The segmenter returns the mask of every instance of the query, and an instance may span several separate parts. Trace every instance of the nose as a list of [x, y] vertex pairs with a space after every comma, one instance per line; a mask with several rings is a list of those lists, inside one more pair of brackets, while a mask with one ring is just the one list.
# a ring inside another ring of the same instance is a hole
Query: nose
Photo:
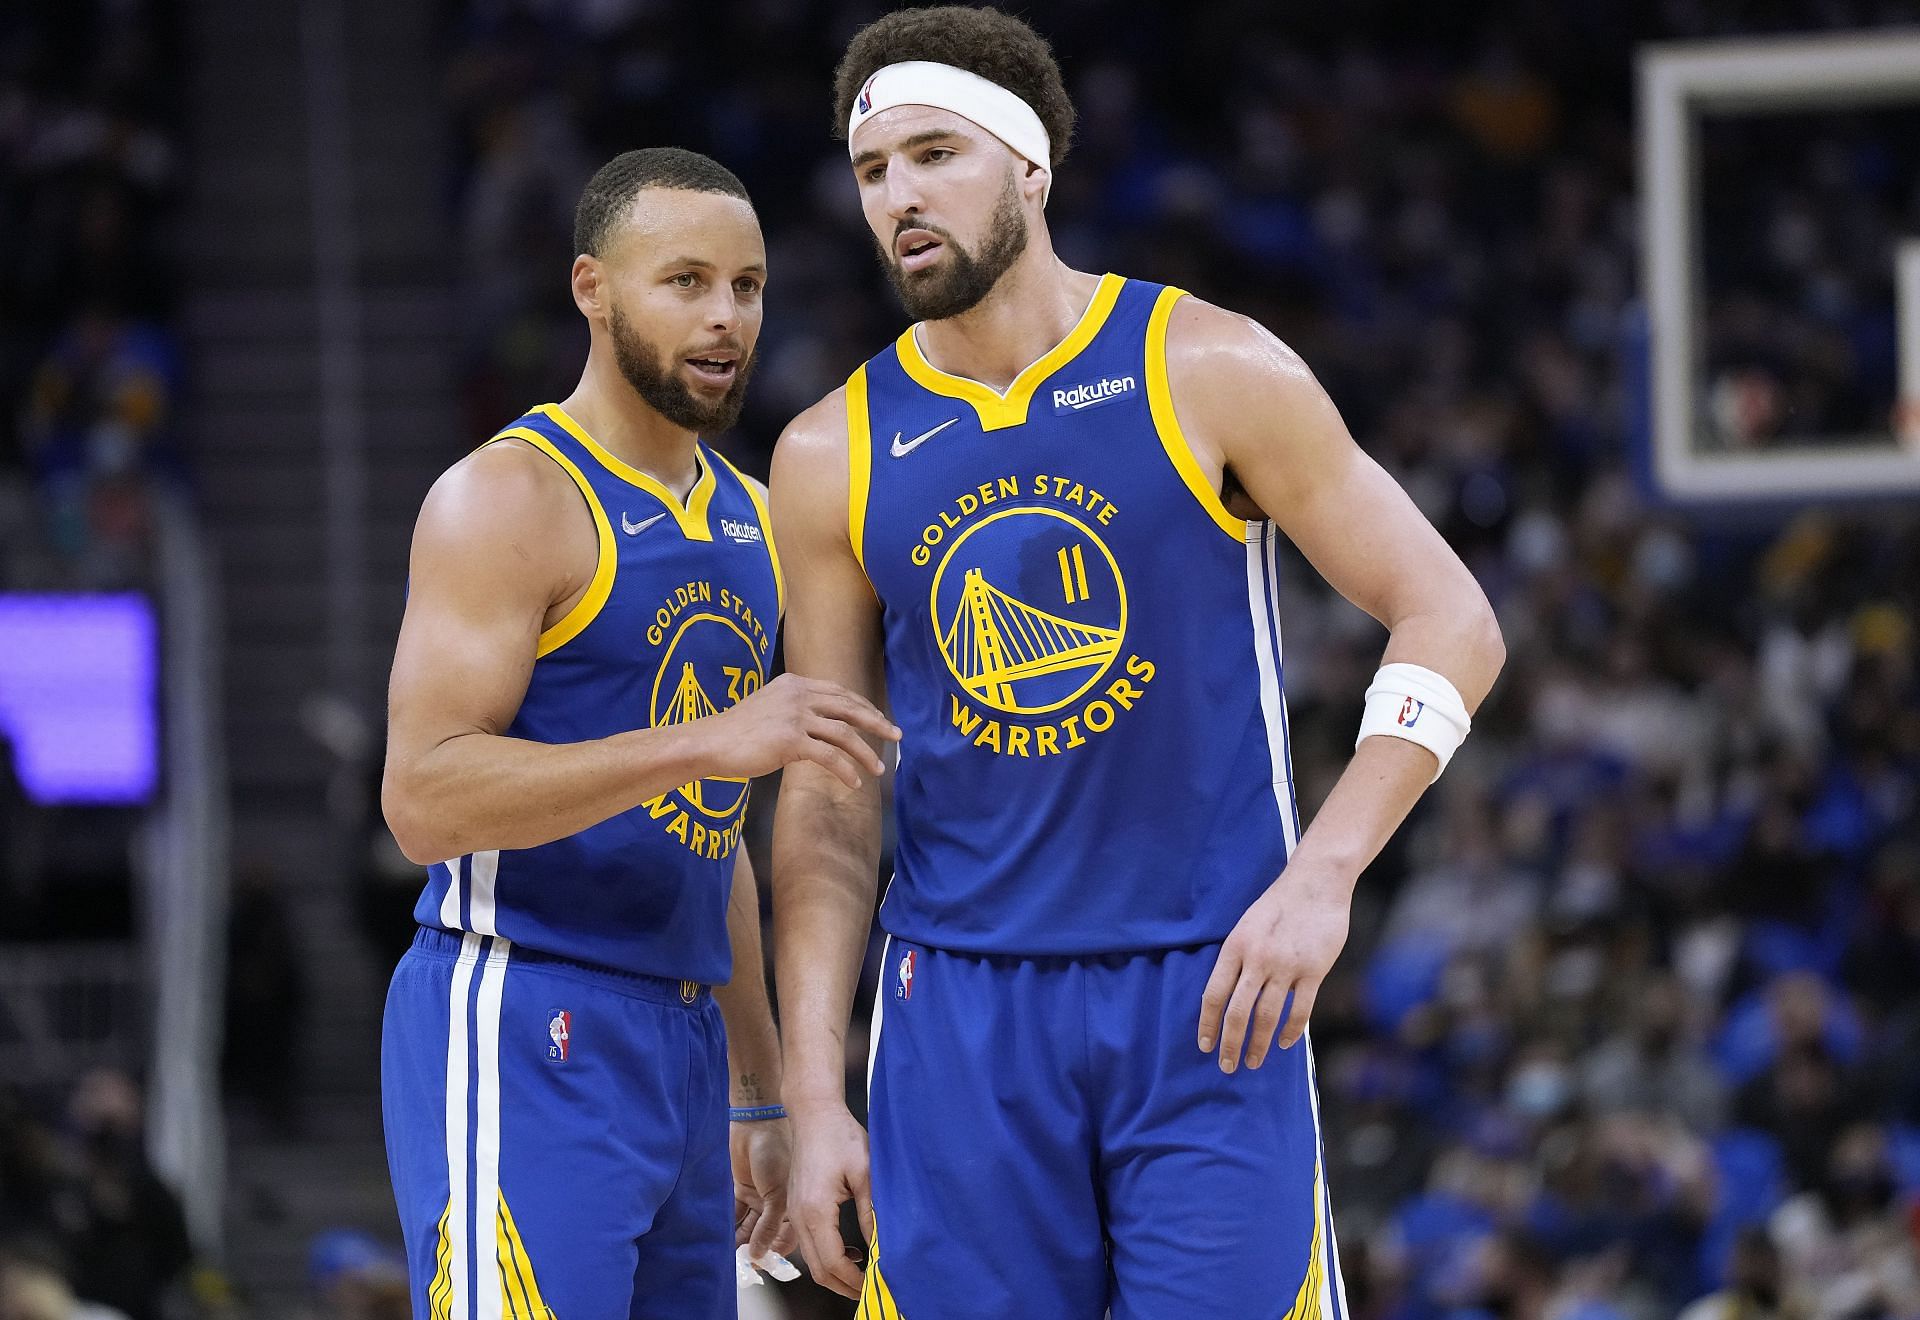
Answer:
[[737, 328], [740, 322], [741, 316], [738, 294], [729, 283], [717, 286], [707, 302], [706, 315], [709, 329], [716, 332], [727, 333]]
[[919, 186], [919, 172], [903, 157], [889, 162], [884, 182], [887, 217], [897, 221], [918, 215], [924, 208], [923, 192]]

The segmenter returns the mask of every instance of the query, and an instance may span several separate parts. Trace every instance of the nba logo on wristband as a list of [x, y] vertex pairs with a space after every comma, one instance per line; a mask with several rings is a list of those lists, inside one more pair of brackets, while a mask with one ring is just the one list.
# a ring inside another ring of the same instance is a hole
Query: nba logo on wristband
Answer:
[[908, 950], [903, 955], [898, 965], [898, 984], [896, 990], [896, 998], [903, 1000], [910, 1000], [912, 992], [912, 984], [915, 973], [916, 951]]
[[1410, 696], [1405, 698], [1396, 722], [1402, 727], [1412, 728], [1426, 707], [1424, 703]]

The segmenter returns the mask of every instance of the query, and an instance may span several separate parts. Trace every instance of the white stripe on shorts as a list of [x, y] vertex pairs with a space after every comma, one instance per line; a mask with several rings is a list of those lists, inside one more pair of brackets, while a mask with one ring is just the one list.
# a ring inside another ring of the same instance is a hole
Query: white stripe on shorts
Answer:
[[[468, 1288], [469, 1266], [469, 1237], [467, 1229], [468, 1175], [468, 1000], [481, 941], [477, 935], [466, 934], [455, 963], [449, 998], [445, 1096], [445, 1137], [450, 1193], [448, 1220], [450, 1244], [448, 1313], [452, 1320], [471, 1320], [471, 1301]], [[458, 894], [457, 861], [454, 866], [455, 884], [452, 893]]]
[[474, 1253], [477, 1264], [473, 1320], [503, 1320], [502, 1277], [498, 1254], [500, 1123], [500, 1025], [505, 976], [511, 945], [508, 940], [495, 938], [483, 968], [475, 1015], [477, 1077], [473, 1214]]

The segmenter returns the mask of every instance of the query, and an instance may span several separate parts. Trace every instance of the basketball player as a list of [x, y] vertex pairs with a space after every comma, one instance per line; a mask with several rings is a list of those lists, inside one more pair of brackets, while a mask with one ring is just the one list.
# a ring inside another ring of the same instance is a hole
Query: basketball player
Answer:
[[[791, 1199], [809, 1264], [871, 1317], [1336, 1317], [1344, 1314], [1305, 1030], [1317, 990], [1345, 941], [1355, 880], [1460, 744], [1504, 657], [1496, 623], [1474, 579], [1396, 484], [1358, 448], [1301, 359], [1255, 323], [1167, 287], [1069, 269], [1053, 254], [1044, 207], [1074, 116], [1046, 44], [1021, 22], [989, 9], [946, 7], [890, 13], [855, 36], [837, 72], [835, 113], [883, 265], [915, 324], [789, 427], [774, 458], [773, 497], [793, 577], [785, 656], [796, 672], [888, 699], [904, 732], [896, 780], [898, 851], [880, 919], [890, 935], [874, 1022], [868, 1141], [842, 1100], [844, 1034], [873, 902], [880, 798], [802, 764], [786, 774], [776, 827], [776, 927], [796, 1154]], [[1303, 836], [1292, 788], [1274, 572], [1281, 533], [1342, 593], [1391, 629], [1351, 762]], [[864, 1273], [840, 1242], [835, 1206], [852, 1197], [874, 1244]]]
[[392, 678], [384, 809], [402, 850], [431, 870], [416, 912], [422, 930], [393, 977], [383, 1031], [383, 1096], [390, 1165], [405, 1236], [415, 1315], [443, 1320], [549, 1320], [553, 1316], [704, 1320], [735, 1315], [735, 1222], [756, 1256], [784, 1245], [786, 1149], [778, 1052], [761, 973], [754, 878], [739, 840], [750, 778], [804, 759], [853, 788], [883, 767], [858, 733], [888, 737], [892, 726], [866, 702], [827, 683], [788, 676], [766, 682], [783, 585], [762, 491], [697, 436], [726, 429], [738, 416], [761, 323], [765, 254], [757, 218], [738, 179], [705, 156], [662, 148], [622, 154], [594, 176], [578, 205], [571, 289], [592, 336], [581, 384], [564, 403], [538, 406], [445, 474], [428, 495], [415, 532], [408, 600]]

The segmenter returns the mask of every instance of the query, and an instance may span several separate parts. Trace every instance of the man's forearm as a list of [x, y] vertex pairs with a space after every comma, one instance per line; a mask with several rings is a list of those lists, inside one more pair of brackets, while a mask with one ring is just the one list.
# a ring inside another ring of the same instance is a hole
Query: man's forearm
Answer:
[[781, 1102], [781, 1064], [779, 1039], [770, 1008], [765, 977], [757, 883], [754, 870], [743, 846], [738, 853], [728, 910], [728, 925], [733, 961], [733, 975], [728, 984], [715, 988], [714, 995], [726, 1023], [729, 1061], [730, 1104], [743, 1107], [771, 1105]]
[[858, 792], [846, 789], [812, 767], [795, 767], [785, 779], [777, 812], [774, 846], [776, 973], [785, 1028], [785, 1096], [789, 1109], [838, 1106], [845, 1103], [845, 1035], [873, 913], [880, 837], [879, 786], [871, 783]]
[[1391, 737], [1371, 737], [1363, 740], [1295, 849], [1277, 883], [1282, 889], [1304, 884], [1333, 886], [1327, 897], [1349, 898], [1359, 877], [1399, 827], [1433, 777], [1434, 755], [1416, 744]]
[[674, 726], [633, 731], [589, 742], [555, 745], [483, 733], [464, 734], [450, 739], [408, 761], [390, 758], [383, 790], [383, 808], [398, 843], [410, 859], [424, 864], [482, 850], [531, 848], [571, 835], [706, 775], [711, 763], [712, 738], [707, 719]]
[[[1347, 893], [1408, 815], [1435, 776], [1435, 754], [1418, 744], [1391, 736], [1374, 736], [1363, 739], [1290, 859], [1313, 864], [1296, 871], [1296, 879], [1311, 874], [1314, 883], [1344, 884]], [[1504, 648], [1490, 612], [1477, 600], [1452, 611], [1434, 610], [1395, 621], [1382, 662], [1416, 664], [1438, 672], [1456, 687], [1469, 710], [1477, 709], [1491, 688], [1504, 660]]]

